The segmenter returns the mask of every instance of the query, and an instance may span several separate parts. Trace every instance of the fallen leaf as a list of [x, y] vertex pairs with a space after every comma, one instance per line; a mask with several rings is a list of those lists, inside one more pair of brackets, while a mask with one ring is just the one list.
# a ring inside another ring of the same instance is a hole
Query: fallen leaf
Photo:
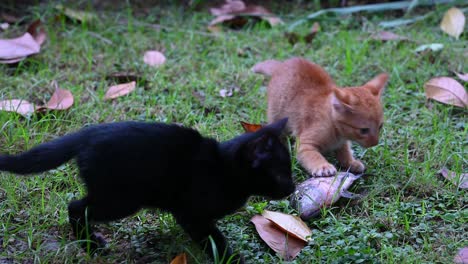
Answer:
[[185, 253], [182, 253], [178, 255], [169, 263], [172, 264], [187, 264], [187, 258]]
[[51, 97], [50, 99], [44, 107], [48, 109], [57, 110], [64, 110], [68, 109], [73, 105], [74, 101], [74, 99], [72, 93], [68, 90], [63, 89], [59, 88], [56, 84], [56, 89], [54, 93]]
[[232, 96], [234, 92], [236, 92], [240, 91], [239, 87], [230, 87], [227, 89], [221, 89], [219, 92], [220, 96], [224, 98], [225, 97], [230, 97]]
[[304, 37], [305, 42], [307, 43], [311, 43], [311, 42], [315, 36], [320, 30], [320, 24], [318, 22], [314, 22], [309, 33]]
[[146, 51], [143, 58], [144, 63], [148, 64], [146, 65], [157, 67], [165, 63], [166, 59], [166, 58], [161, 52], [153, 50], [149, 50], [151, 51]]
[[30, 116], [35, 110], [35, 106], [31, 103], [25, 100], [18, 99], [14, 99], [12, 100], [8, 100], [0, 101], [0, 110], [5, 111], [11, 112], [15, 112], [26, 117]]
[[460, 74], [462, 73], [455, 72], [455, 73], [458, 77], [459, 78], [464, 81], [467, 82], [468, 82], [468, 73]]
[[464, 108], [468, 106], [468, 95], [464, 87], [457, 81], [452, 78], [448, 77], [438, 77], [430, 80], [424, 85], [425, 89], [426, 97], [429, 99], [433, 99], [440, 102], [447, 104], [458, 106]]
[[266, 218], [274, 223], [278, 227], [282, 230], [286, 232], [290, 235], [305, 242], [310, 241], [312, 233], [310, 229], [299, 217], [283, 213], [264, 210], [262, 215]]
[[227, 0], [221, 7], [213, 8], [210, 9], [211, 14], [217, 17], [209, 23], [209, 26], [213, 26], [220, 23], [227, 22], [235, 22], [230, 24], [231, 26], [240, 27], [247, 23], [246, 17], [256, 17], [265, 20], [272, 26], [274, 26], [283, 23], [281, 19], [275, 16], [268, 10], [262, 6], [256, 5], [246, 5], [243, 1], [237, 0], [232, 1]]
[[457, 254], [454, 258], [454, 263], [459, 264], [468, 264], [468, 247], [463, 247], [465, 248], [460, 249]]
[[134, 81], [132, 81], [132, 82], [120, 84], [109, 87], [109, 88], [106, 93], [104, 99], [107, 100], [113, 99], [127, 94], [135, 90], [136, 86], [136, 82]]
[[240, 122], [245, 132], [255, 132], [259, 130], [263, 127], [261, 124], [254, 124], [241, 121]]
[[23, 59], [28, 56], [38, 53], [40, 50], [40, 46], [35, 40], [29, 33], [25, 33], [20, 37], [12, 39], [0, 39], [0, 62], [4, 60], [6, 61], [11, 60], [19, 59], [19, 58]]
[[371, 35], [371, 39], [385, 41], [398, 40], [396, 41], [403, 40], [407, 40], [408, 38], [394, 33], [389, 31], [381, 31]]
[[10, 39], [0, 39], [0, 63], [6, 64], [15, 63], [20, 61], [24, 59], [28, 56], [39, 53], [41, 45], [43, 44], [46, 39], [46, 35], [45, 31], [42, 26], [40, 20], [37, 20], [29, 26], [28, 31], [21, 36], [16, 38]]
[[446, 12], [441, 22], [440, 26], [443, 31], [448, 34], [458, 39], [462, 32], [463, 32], [465, 23], [465, 17], [462, 11], [456, 7], [452, 7]]
[[263, 216], [261, 215], [255, 215], [251, 220], [260, 236], [266, 243], [269, 247], [282, 256], [282, 258], [289, 261], [295, 258], [307, 243], [303, 241], [292, 236], [289, 236], [281, 230], [277, 228], [275, 224]]
[[439, 43], [431, 43], [433, 44], [428, 44], [422, 45], [416, 48], [415, 51], [416, 52], [421, 52], [427, 50], [435, 51], [439, 51], [439, 50], [443, 49], [444, 45]]
[[60, 4], [59, 4], [55, 6], [56, 9], [60, 11], [67, 17], [78, 22], [84, 23], [88, 23], [97, 20], [97, 16], [95, 14], [88, 12], [79, 10], [75, 10], [64, 6]]
[[210, 13], [213, 15], [218, 16], [228, 14], [235, 12], [240, 12], [246, 8], [246, 6], [244, 2], [239, 0], [232, 0], [230, 1], [226, 1], [222, 6], [215, 8], [210, 8]]
[[41, 47], [43, 43], [44, 43], [47, 37], [44, 27], [41, 21], [39, 19], [35, 21], [28, 27], [27, 32], [31, 34], [31, 35], [34, 39]]
[[260, 74], [267, 76], [271, 76], [277, 67], [281, 65], [282, 62], [281, 61], [269, 59], [270, 60], [268, 60], [261, 62], [258, 63], [253, 66], [251, 70], [255, 73]]
[[459, 188], [466, 189], [468, 188], [468, 173], [462, 173], [457, 175], [457, 173], [451, 171], [444, 167], [439, 172], [442, 176], [451, 182]]

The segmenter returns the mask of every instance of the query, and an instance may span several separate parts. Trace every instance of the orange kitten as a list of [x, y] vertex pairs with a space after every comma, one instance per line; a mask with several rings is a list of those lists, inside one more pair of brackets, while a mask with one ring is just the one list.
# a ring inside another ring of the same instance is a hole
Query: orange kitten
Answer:
[[345, 88], [339, 88], [324, 69], [319, 66], [301, 58], [292, 58], [281, 63], [277, 63], [273, 69], [267, 71], [265, 75], [272, 75], [268, 87], [268, 119], [270, 123], [289, 116], [288, 129], [299, 140], [298, 153], [298, 158], [304, 168], [313, 176], [333, 176], [336, 172], [336, 168], [326, 160], [322, 154], [327, 152], [334, 151], [337, 159], [342, 167], [358, 173], [365, 171], [364, 163], [354, 158], [350, 145], [350, 140], [354, 141], [367, 148], [378, 144], [379, 134], [383, 124], [383, 111], [380, 99], [389, 76], [384, 73], [377, 76], [362, 86]]

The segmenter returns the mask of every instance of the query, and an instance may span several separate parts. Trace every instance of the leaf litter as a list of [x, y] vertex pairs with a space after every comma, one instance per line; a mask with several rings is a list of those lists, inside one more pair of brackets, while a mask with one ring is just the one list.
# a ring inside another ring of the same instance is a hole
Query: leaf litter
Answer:
[[456, 72], [455, 73], [458, 77], [460, 79], [466, 82], [468, 82], [468, 73], [462, 73], [464, 74]]
[[446, 11], [444, 15], [440, 25], [441, 30], [450, 35], [458, 39], [459, 37], [462, 33], [464, 29], [465, 23], [465, 17], [462, 11], [455, 7], [453, 7]]
[[270, 59], [258, 63], [256, 64], [251, 68], [252, 72], [259, 74], [261, 74], [267, 76], [272, 76], [273, 73], [276, 69], [278, 67], [282, 64], [282, 62], [277, 60]]
[[246, 5], [243, 1], [239, 0], [227, 0], [224, 4], [218, 7], [210, 8], [210, 13], [216, 17], [209, 23], [209, 27], [212, 27], [218, 24], [224, 23], [233, 28], [239, 28], [245, 25], [248, 17], [258, 18], [267, 21], [271, 26], [275, 26], [284, 22], [264, 7], [259, 5]]
[[150, 66], [154, 67], [158, 67], [165, 63], [166, 59], [166, 58], [162, 52], [154, 50], [148, 50], [150, 51], [146, 51], [143, 57], [143, 59], [144, 63]]
[[444, 167], [439, 172], [439, 174], [443, 176], [446, 179], [455, 185], [459, 188], [463, 189], [467, 189], [468, 187], [468, 173], [462, 173], [458, 174], [452, 171], [451, 171]]
[[39, 53], [42, 45], [45, 41], [47, 37], [45, 30], [40, 20], [36, 20], [29, 26], [26, 33], [19, 37], [11, 39], [0, 39], [0, 63], [7, 64], [16, 63], [24, 59], [29, 56]]
[[125, 95], [135, 90], [136, 86], [136, 82], [135, 81], [131, 81], [133, 82], [119, 84], [111, 86], [106, 92], [104, 99], [107, 100], [114, 99]]
[[464, 108], [468, 107], [468, 95], [464, 87], [459, 82], [452, 78], [448, 77], [437, 77], [433, 78], [424, 84], [425, 91], [427, 99], [432, 99], [438, 101], [442, 103], [456, 106]]
[[251, 218], [251, 222], [254, 224], [257, 231], [259, 235], [265, 242], [268, 246], [280, 255], [283, 259], [287, 260], [291, 260], [295, 258], [306, 245], [307, 243], [302, 240], [289, 235], [285, 232], [277, 227], [277, 225], [265, 217], [261, 215], [256, 215]]
[[25, 117], [29, 117], [31, 115], [36, 112], [43, 112], [47, 110], [66, 110], [70, 108], [74, 103], [74, 99], [72, 93], [68, 90], [63, 89], [59, 88], [57, 83], [55, 81], [51, 84], [54, 86], [55, 90], [48, 102], [44, 105], [36, 105], [26, 100], [20, 99], [16, 99], [6, 100], [0, 101], [0, 111], [14, 112], [19, 114]]

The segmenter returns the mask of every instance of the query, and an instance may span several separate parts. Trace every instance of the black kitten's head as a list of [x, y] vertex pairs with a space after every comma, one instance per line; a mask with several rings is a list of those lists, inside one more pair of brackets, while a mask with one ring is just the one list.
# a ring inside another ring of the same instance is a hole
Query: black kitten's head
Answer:
[[280, 199], [289, 195], [296, 189], [292, 178], [291, 163], [291, 157], [289, 151], [283, 144], [280, 139], [281, 134], [285, 128], [287, 122], [287, 118], [281, 120], [266, 126], [255, 132], [244, 136], [249, 138], [243, 143], [242, 152], [245, 164], [248, 168], [247, 182], [252, 185], [248, 187], [252, 194], [266, 196], [275, 199]]

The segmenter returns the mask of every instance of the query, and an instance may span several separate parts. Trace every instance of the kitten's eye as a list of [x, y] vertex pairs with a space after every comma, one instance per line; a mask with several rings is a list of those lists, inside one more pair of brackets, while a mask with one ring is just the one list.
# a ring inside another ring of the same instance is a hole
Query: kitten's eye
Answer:
[[369, 128], [361, 128], [360, 131], [360, 133], [364, 135], [369, 133]]

